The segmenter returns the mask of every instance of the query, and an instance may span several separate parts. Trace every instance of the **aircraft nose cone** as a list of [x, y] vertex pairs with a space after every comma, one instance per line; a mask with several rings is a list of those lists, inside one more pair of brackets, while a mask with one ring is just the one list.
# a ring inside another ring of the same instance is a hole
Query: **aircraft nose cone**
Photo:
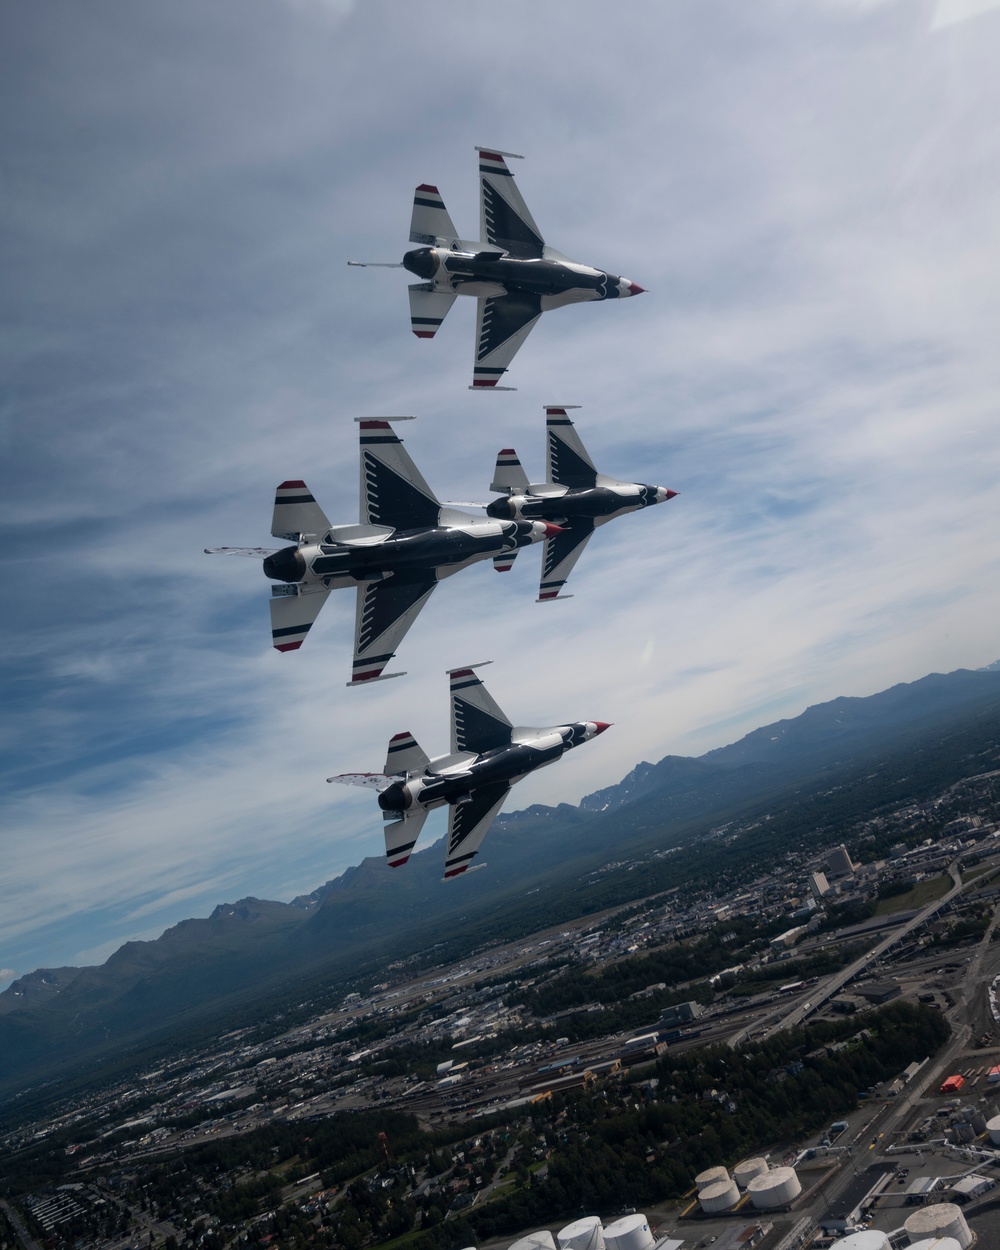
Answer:
[[677, 496], [678, 492], [670, 489], [659, 487], [657, 490], [657, 502], [663, 502], [669, 500]]
[[595, 736], [599, 735], [611, 727], [613, 723], [605, 722], [589, 722], [594, 726], [595, 732]]
[[552, 523], [538, 522], [535, 524], [541, 528], [546, 538], [550, 538], [554, 537], [558, 534], [564, 532], [566, 527], [560, 526]]
[[628, 291], [630, 296], [639, 295], [637, 294], [645, 293], [645, 289], [636, 283], [628, 281]]

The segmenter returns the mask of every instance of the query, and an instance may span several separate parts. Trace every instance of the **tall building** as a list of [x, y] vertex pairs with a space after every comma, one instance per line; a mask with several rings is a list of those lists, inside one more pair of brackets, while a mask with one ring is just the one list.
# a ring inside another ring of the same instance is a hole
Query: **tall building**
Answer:
[[841, 845], [828, 853], [828, 870], [832, 876], [852, 875], [856, 868], [845, 846]]
[[810, 874], [810, 888], [814, 899], [820, 899], [830, 892], [831, 887], [825, 873], [818, 871]]

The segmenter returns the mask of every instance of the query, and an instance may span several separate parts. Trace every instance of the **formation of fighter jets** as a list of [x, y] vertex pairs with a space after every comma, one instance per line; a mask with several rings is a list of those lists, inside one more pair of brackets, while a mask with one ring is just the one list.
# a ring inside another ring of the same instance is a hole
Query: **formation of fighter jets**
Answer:
[[384, 773], [334, 775], [327, 781], [375, 788], [383, 814], [387, 862], [394, 868], [407, 862], [430, 810], [448, 804], [449, 814], [444, 876], [450, 878], [466, 872], [513, 784], [534, 771], [560, 758], [565, 752], [610, 728], [605, 722], [577, 722], [544, 728], [514, 727], [474, 671], [483, 665], [473, 665], [449, 671], [451, 702], [451, 753], [431, 760], [408, 731], [395, 734], [389, 741]]
[[262, 555], [264, 575], [280, 584], [273, 587], [270, 605], [273, 646], [281, 652], [299, 649], [332, 590], [356, 586], [357, 595], [352, 685], [400, 675], [382, 672], [439, 581], [480, 560], [491, 559], [499, 572], [509, 571], [520, 548], [558, 533], [558, 526], [541, 520], [481, 518], [441, 505], [386, 419], [360, 419], [360, 523], [333, 526], [302, 480], [284, 481], [276, 489], [271, 533], [296, 545], [274, 550], [259, 548], [206, 548], [207, 553]]
[[[543, 312], [576, 303], [628, 298], [643, 293], [644, 288], [626, 278], [572, 260], [546, 244], [512, 177], [505, 158], [523, 159], [516, 154], [478, 147], [480, 184], [480, 241], [460, 239], [437, 188], [423, 183], [415, 189], [409, 241], [423, 245], [405, 254], [401, 266], [425, 281], [409, 286], [412, 333], [422, 338], [433, 338], [459, 295], [470, 295], [478, 300], [472, 389], [496, 388], [508, 366]], [[367, 262], [348, 262], [366, 268]]]
[[[497, 571], [509, 571], [520, 548], [543, 543], [538, 602], [557, 599], [595, 529], [616, 517], [674, 498], [676, 492], [661, 486], [627, 482], [597, 472], [564, 406], [546, 406], [546, 481], [531, 484], [513, 448], [500, 451], [490, 489], [499, 494], [477, 516], [441, 502], [422, 476], [387, 418], [360, 418], [360, 512], [358, 524], [332, 525], [303, 480], [285, 480], [276, 488], [271, 535], [293, 545], [276, 548], [206, 548], [206, 552], [261, 557], [265, 576], [273, 581], [270, 609], [273, 646], [282, 653], [299, 649], [333, 589], [357, 588], [352, 687], [403, 674], [383, 671], [439, 581], [476, 562], [491, 559]], [[630, 297], [644, 290], [630, 280], [570, 260], [547, 245], [516, 187], [505, 159], [515, 154], [479, 147], [481, 240], [460, 240], [436, 187], [421, 183], [414, 198], [409, 241], [422, 245], [404, 256], [401, 266], [425, 280], [409, 287], [412, 331], [420, 338], [433, 338], [459, 293], [477, 298], [477, 327], [472, 389], [501, 389], [497, 384], [542, 312], [573, 303]], [[574, 722], [543, 728], [513, 727], [476, 674], [477, 664], [449, 670], [451, 698], [451, 750], [431, 760], [408, 731], [390, 738], [384, 773], [340, 774], [327, 780], [374, 788], [384, 817], [387, 863], [396, 868], [407, 862], [430, 810], [449, 807], [444, 878], [466, 873], [513, 784], [610, 727], [603, 721]]]

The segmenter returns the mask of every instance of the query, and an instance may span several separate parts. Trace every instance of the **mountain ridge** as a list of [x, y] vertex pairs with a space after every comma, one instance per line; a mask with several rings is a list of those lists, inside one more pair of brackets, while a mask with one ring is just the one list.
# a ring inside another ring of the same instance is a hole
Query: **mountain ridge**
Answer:
[[669, 755], [655, 764], [640, 762], [618, 783], [585, 796], [578, 805], [534, 806], [499, 817], [483, 850], [492, 871], [441, 883], [441, 839], [413, 855], [404, 871], [391, 870], [381, 857], [369, 857], [290, 903], [248, 898], [218, 905], [208, 917], [182, 920], [153, 941], [124, 943], [104, 964], [84, 968], [38, 969], [21, 977], [0, 995], [0, 1053], [4, 1058], [0, 1084], [67, 1054], [77, 1062], [217, 1009], [226, 1001], [288, 985], [308, 973], [345, 976], [394, 937], [409, 957], [440, 928], [444, 932], [468, 923], [467, 916], [496, 911], [495, 932], [503, 929], [504, 912], [524, 916], [525, 879], [537, 888], [556, 889], [563, 907], [586, 906], [584, 881], [600, 865], [650, 848], [697, 843], [699, 822], [843, 763], [953, 723], [965, 723], [991, 708], [1000, 712], [1000, 668], [931, 675], [864, 698], [842, 697], [808, 708], [800, 716], [755, 729], [735, 743], [695, 758]]

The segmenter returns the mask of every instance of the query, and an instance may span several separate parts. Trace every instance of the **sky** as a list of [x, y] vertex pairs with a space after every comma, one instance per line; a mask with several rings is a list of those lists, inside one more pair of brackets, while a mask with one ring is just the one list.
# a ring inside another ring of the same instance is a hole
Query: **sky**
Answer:
[[[492, 659], [482, 676], [515, 724], [610, 720], [613, 730], [519, 785], [507, 808], [572, 801], [670, 753], [697, 755], [810, 705], [1000, 658], [1000, 467], [998, 314], [1000, 310], [1000, 2], [989, 0], [672, 0], [477, 3], [326, 0], [0, 1], [0, 255], [4, 366], [0, 394], [0, 549], [5, 568], [0, 671], [0, 986], [37, 967], [99, 963], [119, 946], [246, 895], [291, 900], [384, 848], [373, 794], [324, 784], [330, 773], [382, 770], [388, 737], [409, 729], [432, 756], [448, 750], [447, 668]], [[600, 471], [678, 490], [672, 502], [601, 529], [576, 568], [564, 602], [536, 605], [540, 553], [526, 550], [503, 578], [485, 562], [443, 583], [390, 665], [407, 676], [349, 691], [354, 594], [334, 593], [301, 651], [282, 656], [269, 646], [268, 583], [254, 561], [204, 556], [204, 546], [268, 544], [274, 486], [303, 477], [334, 523], [357, 521], [357, 416], [416, 416], [398, 432], [441, 498], [486, 500], [497, 450], [514, 445], [533, 481], [544, 476], [544, 404], [577, 403], [576, 424]], [[403, 272], [347, 268], [347, 259], [398, 261], [405, 249], [414, 186], [436, 184], [461, 234], [478, 230], [476, 144], [525, 154], [511, 167], [549, 244], [643, 285], [642, 298], [547, 313], [512, 364], [509, 393], [470, 393], [474, 304], [460, 299], [432, 343], [411, 335]], [[425, 845], [444, 830], [439, 813], [422, 836]]]

